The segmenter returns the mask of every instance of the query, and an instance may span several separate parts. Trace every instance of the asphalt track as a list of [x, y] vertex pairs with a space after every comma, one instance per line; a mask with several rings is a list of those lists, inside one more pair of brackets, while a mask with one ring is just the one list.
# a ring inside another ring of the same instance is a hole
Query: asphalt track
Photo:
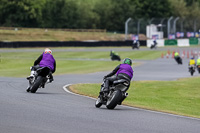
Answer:
[[[85, 83], [100, 83], [106, 72], [96, 72], [98, 73], [84, 74], [78, 74], [54, 76], [55, 81], [51, 84], [46, 85], [46, 89], [39, 89], [36, 94], [27, 93], [25, 88], [27, 87], [27, 82], [24, 78], [0, 77], [0, 133], [74, 133], [100, 133], [104, 132], [127, 133], [200, 133], [200, 119], [181, 116], [157, 112], [135, 108], [124, 106], [117, 106], [115, 110], [108, 110], [103, 106], [99, 109], [94, 107], [95, 100], [93, 99], [68, 93], [62, 87], [68, 84]], [[187, 59], [183, 60], [184, 65], [177, 65], [173, 59], [168, 59], [159, 59], [151, 61], [137, 61], [142, 63], [140, 66], [134, 67], [134, 76], [133, 80], [174, 80], [185, 77], [190, 77], [187, 67]], [[194, 76], [199, 76], [196, 72]]]

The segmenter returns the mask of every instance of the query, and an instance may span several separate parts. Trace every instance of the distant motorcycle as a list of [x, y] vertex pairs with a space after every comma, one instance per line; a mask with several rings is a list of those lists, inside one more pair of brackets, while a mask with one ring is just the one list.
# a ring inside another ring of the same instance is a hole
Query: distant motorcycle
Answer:
[[114, 54], [111, 50], [110, 55], [112, 62], [114, 60], [121, 61], [121, 59], [119, 55], [115, 54]]
[[[114, 81], [112, 85], [110, 85], [109, 90], [110, 91], [106, 92], [101, 91], [99, 96], [98, 97], [98, 98], [95, 103], [95, 105], [98, 109], [99, 108], [103, 105], [106, 105], [107, 109], [114, 109], [117, 105], [121, 105], [121, 104], [128, 95], [128, 93], [126, 92], [128, 89], [130, 84], [128, 83], [130, 82], [124, 79], [122, 79]], [[103, 82], [101, 86], [101, 90], [104, 90], [105, 84], [105, 82]]]
[[151, 44], [150, 49], [151, 49], [155, 48], [156, 50], [157, 46], [157, 43], [154, 39], [153, 44]]
[[197, 69], [200, 74], [200, 65], [197, 65]]
[[43, 67], [38, 69], [37, 69], [33, 77], [28, 79], [29, 83], [29, 86], [26, 91], [28, 92], [35, 93], [38, 89], [39, 88], [43, 88], [46, 86], [44, 85], [50, 82], [49, 80], [50, 76], [49, 78], [50, 69], [47, 67]]
[[189, 65], [189, 71], [191, 74], [192, 77], [195, 71], [195, 65], [191, 65], [190, 67]]
[[139, 49], [140, 48], [140, 44], [139, 41], [134, 41], [132, 47], [132, 49], [136, 49], [134, 48]]
[[179, 64], [182, 64], [182, 58], [180, 56], [176, 56], [175, 58], [174, 56], [175, 61]]

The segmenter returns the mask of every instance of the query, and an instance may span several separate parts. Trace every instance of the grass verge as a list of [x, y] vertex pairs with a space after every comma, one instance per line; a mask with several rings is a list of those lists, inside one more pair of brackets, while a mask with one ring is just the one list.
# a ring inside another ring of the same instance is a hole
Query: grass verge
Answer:
[[[175, 114], [193, 117], [200, 118], [200, 88], [199, 90], [200, 82], [200, 78], [198, 77], [196, 78], [188, 78], [182, 79], [175, 81], [133, 81], [128, 91], [129, 95], [125, 100], [123, 104], [136, 107], [165, 112]], [[78, 84], [70, 86], [70, 88], [73, 92], [88, 96], [97, 98], [100, 88], [100, 84]]]
[[[54, 75], [65, 74], [70, 74], [77, 73], [75, 74], [91, 73], [101, 71], [106, 71], [111, 70], [116, 66], [122, 62], [114, 61], [110, 61], [109, 51], [62, 51], [63, 47], [61, 51], [57, 51], [52, 48], [54, 57], [55, 57], [57, 65], [57, 67], [56, 71]], [[43, 49], [41, 49], [41, 53], [37, 48], [33, 53], [34, 50], [30, 52], [25, 49], [16, 49], [21, 51], [17, 52], [11, 52], [7, 49], [6, 49], [5, 48], [5, 52], [0, 53], [0, 70], [1, 76], [14, 77], [22, 77], [27, 76], [30, 72], [30, 66], [32, 66], [34, 62], [39, 56], [42, 53]], [[119, 54], [120, 55], [122, 59], [128, 57], [132, 59], [152, 59], [160, 57], [161, 53], [160, 51], [120, 51]]]
[[123, 40], [124, 38], [124, 34], [117, 34], [105, 32], [73, 32], [57, 30], [38, 29], [31, 28], [33, 29], [14, 30], [0, 30], [0, 41], [75, 41], [94, 40], [102, 40], [100, 41], [111, 40], [109, 41]]

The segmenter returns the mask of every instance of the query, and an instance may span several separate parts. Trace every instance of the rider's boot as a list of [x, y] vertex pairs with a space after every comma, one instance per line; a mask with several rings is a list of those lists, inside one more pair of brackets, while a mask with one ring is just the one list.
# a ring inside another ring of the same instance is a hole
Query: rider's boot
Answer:
[[54, 80], [53, 77], [52, 73], [50, 73], [49, 76], [49, 82], [52, 82]]

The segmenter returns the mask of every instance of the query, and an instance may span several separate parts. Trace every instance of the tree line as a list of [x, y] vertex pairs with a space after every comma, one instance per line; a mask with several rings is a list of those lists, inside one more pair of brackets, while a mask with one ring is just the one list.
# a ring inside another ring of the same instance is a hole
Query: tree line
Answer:
[[158, 18], [168, 18], [171, 16], [177, 17], [181, 17], [187, 19], [195, 19], [200, 20], [200, 0], [157, 0], [159, 1], [151, 0], [0, 0], [0, 26], [9, 27], [25, 27], [48, 28], [57, 28], [80, 29], [105, 29], [109, 31], [115, 31], [124, 32], [124, 24], [126, 20], [130, 17], [134, 19], [147, 18], [145, 19]]

